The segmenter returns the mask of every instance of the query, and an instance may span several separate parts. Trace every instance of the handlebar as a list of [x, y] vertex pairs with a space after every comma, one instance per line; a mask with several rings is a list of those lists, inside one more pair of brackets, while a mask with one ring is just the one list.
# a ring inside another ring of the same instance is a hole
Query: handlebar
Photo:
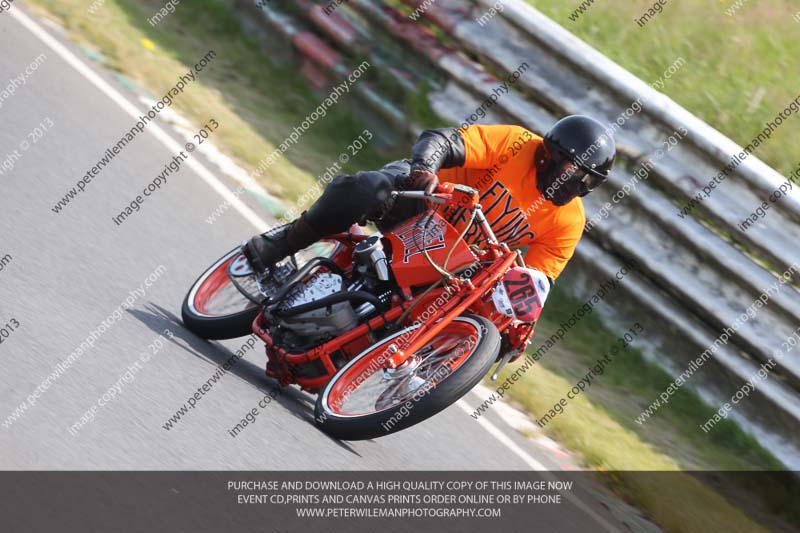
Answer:
[[405, 198], [425, 200], [437, 204], [457, 204], [463, 206], [468, 204], [471, 208], [479, 204], [479, 190], [463, 185], [446, 182], [441, 182], [433, 194], [427, 194], [423, 191], [393, 191], [391, 194], [392, 198], [396, 198], [401, 197]]
[[[507, 244], [499, 242], [494, 232], [481, 209], [479, 191], [469, 186], [447, 182], [441, 182], [433, 194], [427, 194], [423, 191], [393, 191], [390, 197], [395, 198], [401, 197], [424, 200], [433, 203], [451, 205], [461, 208], [469, 208], [473, 213], [473, 219], [465, 229], [464, 234], [473, 222], [479, 224], [489, 244], [507, 252], [510, 250]], [[519, 264], [524, 265], [521, 256], [518, 252], [517, 259]]]
[[437, 193], [430, 195], [427, 194], [423, 191], [394, 191], [390, 194], [394, 198], [401, 197], [405, 198], [425, 200], [429, 201], [433, 203], [439, 203], [444, 204], [447, 200], [438, 196]]

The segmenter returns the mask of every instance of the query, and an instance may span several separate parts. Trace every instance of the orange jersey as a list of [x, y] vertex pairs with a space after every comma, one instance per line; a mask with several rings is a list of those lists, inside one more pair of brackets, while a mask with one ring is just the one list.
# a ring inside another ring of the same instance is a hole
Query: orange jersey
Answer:
[[[529, 247], [524, 259], [527, 265], [543, 272], [551, 279], [556, 280], [571, 257], [583, 233], [585, 217], [582, 201], [579, 197], [560, 207], [544, 199], [536, 186], [536, 174], [535, 155], [542, 144], [542, 138], [520, 126], [494, 125], [487, 126], [475, 125], [461, 130], [465, 147], [465, 161], [463, 166], [438, 170], [440, 180], [474, 187], [480, 191], [481, 203], [486, 217], [499, 240], [514, 248]], [[450, 220], [461, 227], [468, 221], [468, 214], [463, 208], [446, 214]], [[477, 237], [477, 224], [467, 235], [468, 242]]]

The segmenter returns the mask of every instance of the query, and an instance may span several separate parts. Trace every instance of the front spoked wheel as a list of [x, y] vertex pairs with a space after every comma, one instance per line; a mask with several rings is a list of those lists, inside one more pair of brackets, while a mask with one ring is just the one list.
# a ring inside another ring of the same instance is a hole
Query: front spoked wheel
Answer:
[[395, 345], [420, 325], [411, 326], [377, 343], [351, 360], [328, 383], [318, 397], [315, 410], [315, 419], [318, 426], [331, 436], [345, 440], [360, 440], [378, 437], [404, 429], [425, 420], [454, 403], [475, 386], [489, 371], [500, 350], [500, 334], [492, 322], [477, 315], [464, 315], [452, 321], [429, 343], [397, 369], [384, 370], [383, 362], [393, 350]]

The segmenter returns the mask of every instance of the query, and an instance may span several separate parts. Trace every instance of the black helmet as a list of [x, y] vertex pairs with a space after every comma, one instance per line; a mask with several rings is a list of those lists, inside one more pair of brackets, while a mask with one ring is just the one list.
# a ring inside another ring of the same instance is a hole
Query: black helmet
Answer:
[[612, 136], [600, 122], [587, 116], [575, 115], [560, 119], [545, 136], [543, 154], [537, 158], [537, 187], [544, 197], [559, 206], [564, 205], [577, 196], [585, 196], [606, 180], [614, 161], [616, 153], [615, 143]]

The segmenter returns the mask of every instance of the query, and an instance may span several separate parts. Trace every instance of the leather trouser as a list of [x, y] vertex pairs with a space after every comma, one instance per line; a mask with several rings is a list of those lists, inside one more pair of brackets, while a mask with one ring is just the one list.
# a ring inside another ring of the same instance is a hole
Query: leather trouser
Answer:
[[368, 220], [374, 222], [380, 230], [384, 231], [426, 210], [425, 201], [401, 198], [391, 199], [391, 191], [406, 189], [410, 166], [409, 160], [399, 160], [388, 164], [378, 171], [362, 171], [352, 175], [341, 175], [334, 178], [317, 201], [305, 212], [305, 218], [308, 224], [322, 236], [347, 231], [353, 223], [365, 224]]

